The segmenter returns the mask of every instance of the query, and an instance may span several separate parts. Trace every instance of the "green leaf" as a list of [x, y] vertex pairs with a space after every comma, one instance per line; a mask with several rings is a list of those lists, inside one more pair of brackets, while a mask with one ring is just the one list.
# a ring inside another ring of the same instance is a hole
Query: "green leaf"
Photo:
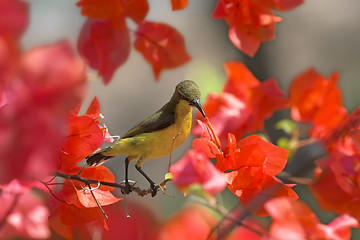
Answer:
[[296, 127], [296, 123], [293, 121], [289, 119], [284, 119], [282, 120], [281, 120], [275, 124], [275, 128], [281, 130], [282, 130], [286, 133], [290, 135], [295, 131]]

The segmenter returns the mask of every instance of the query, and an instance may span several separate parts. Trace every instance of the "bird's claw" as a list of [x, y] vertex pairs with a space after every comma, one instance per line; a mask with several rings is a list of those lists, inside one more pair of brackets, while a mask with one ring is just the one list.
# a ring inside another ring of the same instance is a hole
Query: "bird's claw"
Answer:
[[151, 196], [154, 197], [156, 196], [158, 190], [153, 183], [151, 186], [150, 184], [151, 192]]
[[128, 195], [131, 191], [129, 182], [125, 182], [125, 194], [127, 194]]

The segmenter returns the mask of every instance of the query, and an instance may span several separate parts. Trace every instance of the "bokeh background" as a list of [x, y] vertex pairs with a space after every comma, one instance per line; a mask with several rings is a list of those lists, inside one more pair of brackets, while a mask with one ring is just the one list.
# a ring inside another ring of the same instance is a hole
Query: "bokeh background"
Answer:
[[[211, 91], [220, 92], [226, 77], [222, 64], [227, 61], [236, 60], [244, 62], [260, 81], [274, 76], [286, 93], [293, 78], [310, 67], [314, 67], [318, 72], [326, 76], [335, 70], [340, 72], [339, 84], [343, 94], [345, 106], [351, 111], [359, 104], [360, 76], [360, 17], [359, 13], [360, 1], [346, 0], [318, 0], [307, 1], [302, 5], [291, 11], [275, 13], [284, 20], [277, 24], [276, 39], [270, 42], [263, 43], [254, 58], [247, 57], [231, 44], [227, 35], [228, 27], [224, 21], [212, 19], [211, 14], [217, 0], [189, 0], [189, 6], [183, 11], [171, 12], [170, 0], [149, 0], [150, 10], [146, 19], [150, 21], [164, 22], [176, 28], [185, 38], [187, 49], [192, 58], [191, 62], [177, 69], [163, 71], [157, 83], [154, 78], [151, 67], [134, 48], [124, 65], [117, 70], [111, 82], [106, 87], [93, 71], [89, 73], [90, 90], [83, 104], [85, 109], [95, 95], [101, 103], [101, 112], [105, 117], [103, 121], [113, 135], [122, 135], [134, 125], [157, 110], [169, 100], [177, 83], [185, 79], [191, 79], [197, 82], [203, 93], [202, 102], [205, 102], [206, 96]], [[30, 0], [30, 24], [22, 39], [24, 50], [37, 45], [55, 42], [65, 38], [70, 40], [75, 48], [78, 35], [85, 18], [80, 15], [80, 9], [75, 6], [75, 1], [65, 0]], [[140, 201], [151, 208], [161, 220], [180, 208], [186, 198], [180, 194], [172, 184], [168, 184], [167, 192], [175, 197], [173, 198], [160, 194], [155, 198], [148, 197], [141, 198], [134, 195], [130, 196], [130, 201]], [[168, 157], [160, 159], [152, 160], [145, 163], [143, 168], [155, 182], [162, 182], [168, 166]], [[124, 157], [120, 156], [106, 164], [116, 175], [118, 182], [124, 178]], [[313, 146], [297, 154], [296, 159], [314, 159], [322, 154], [321, 147]], [[139, 186], [147, 188], [148, 184], [131, 164], [130, 169], [130, 178], [137, 181]], [[191, 146], [191, 136], [184, 145], [175, 151], [172, 157], [173, 161], [180, 159]], [[237, 199], [226, 191], [222, 196], [225, 206], [230, 207], [236, 203]], [[287, 116], [286, 112], [277, 115], [266, 123], [270, 133], [277, 134], [272, 128], [273, 123]], [[307, 195], [301, 195], [318, 214], [316, 203]], [[331, 218], [332, 214], [322, 214], [318, 217], [326, 224]], [[303, 176], [309, 175], [313, 166], [311, 162], [305, 166], [308, 171], [302, 171]], [[130, 28], [135, 30], [136, 26], [130, 22]], [[306, 191], [305, 187], [299, 186], [298, 190]]]

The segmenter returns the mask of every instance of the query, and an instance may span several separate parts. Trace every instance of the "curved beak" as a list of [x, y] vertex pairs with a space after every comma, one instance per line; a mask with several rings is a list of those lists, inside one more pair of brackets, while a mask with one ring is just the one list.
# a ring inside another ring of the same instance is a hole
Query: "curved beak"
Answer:
[[190, 104], [191, 105], [197, 108], [203, 116], [205, 118], [206, 116], [204, 111], [200, 103], [199, 99], [195, 99], [191, 101]]

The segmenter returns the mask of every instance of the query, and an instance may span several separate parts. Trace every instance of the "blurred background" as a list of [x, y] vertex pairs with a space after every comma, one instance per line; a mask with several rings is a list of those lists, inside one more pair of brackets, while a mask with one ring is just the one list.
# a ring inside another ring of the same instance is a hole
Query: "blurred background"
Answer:
[[[227, 61], [235, 60], [244, 62], [260, 81], [273, 77], [277, 79], [282, 89], [287, 92], [293, 77], [313, 66], [317, 71], [327, 77], [333, 71], [340, 71], [339, 85], [343, 93], [345, 106], [351, 111], [359, 104], [360, 74], [360, 16], [358, 12], [360, 8], [360, 1], [342, 0], [326, 0], [308, 1], [291, 11], [275, 13], [284, 20], [277, 24], [276, 39], [270, 42], [263, 43], [254, 58], [249, 58], [239, 51], [228, 39], [228, 27], [224, 21], [212, 19], [211, 14], [217, 0], [189, 0], [189, 5], [185, 10], [172, 12], [169, 0], [149, 0], [150, 10], [146, 19], [150, 21], [164, 22], [176, 28], [185, 37], [186, 49], [193, 59], [188, 64], [176, 69], [163, 71], [157, 83], [154, 78], [151, 67], [133, 48], [127, 62], [117, 70], [111, 82], [106, 86], [96, 77], [96, 73], [90, 73], [90, 90], [82, 106], [86, 109], [93, 97], [97, 95], [101, 106], [101, 113], [106, 117], [102, 120], [109, 128], [111, 135], [121, 135], [144, 118], [156, 111], [169, 100], [177, 83], [185, 79], [191, 79], [197, 82], [202, 91], [202, 102], [204, 103], [208, 93], [212, 91], [220, 92], [226, 78], [223, 65]], [[80, 15], [80, 9], [75, 6], [75, 1], [65, 0], [30, 0], [30, 24], [22, 39], [22, 43], [25, 49], [42, 44], [51, 43], [65, 38], [70, 40], [75, 48], [78, 35], [85, 18]], [[133, 194], [129, 197], [151, 207], [160, 220], [177, 210], [185, 199], [172, 184], [168, 184], [167, 193], [176, 197], [172, 198], [160, 194], [155, 198], [148, 197], [141, 198]], [[143, 168], [155, 182], [159, 183], [163, 180], [168, 168], [168, 157], [144, 163]], [[124, 179], [124, 157], [120, 156], [106, 164], [115, 174], [118, 181]], [[146, 189], [149, 185], [135, 169], [132, 162], [130, 169], [130, 179], [138, 181], [139, 186]], [[177, 162], [191, 146], [192, 138], [191, 136], [184, 145], [173, 153], [172, 160]], [[315, 146], [295, 157], [300, 159], [305, 157], [315, 159], [321, 154], [321, 149]], [[236, 204], [237, 200], [231, 193], [226, 192], [222, 195], [227, 208]], [[287, 113], [278, 114], [266, 124], [270, 126], [280, 118], [286, 117]], [[320, 215], [323, 224], [328, 222], [332, 215]], [[316, 209], [316, 203], [309, 198], [304, 197], [311, 207]], [[135, 25], [130, 22], [129, 26], [135, 31]], [[300, 185], [299, 190], [305, 190]]]

